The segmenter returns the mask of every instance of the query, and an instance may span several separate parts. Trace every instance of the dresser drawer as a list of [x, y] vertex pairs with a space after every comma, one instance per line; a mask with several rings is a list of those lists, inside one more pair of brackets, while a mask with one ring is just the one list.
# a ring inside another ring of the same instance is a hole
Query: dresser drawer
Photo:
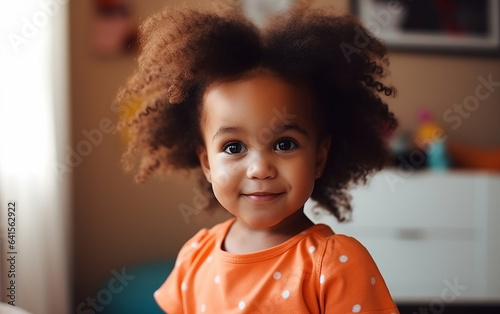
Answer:
[[472, 179], [470, 175], [459, 173], [432, 173], [426, 172], [416, 173], [403, 177], [394, 171], [383, 171], [372, 178], [368, 185], [359, 187], [352, 191], [353, 198], [352, 202], [353, 210], [352, 222], [359, 226], [399, 226], [405, 228], [472, 228], [476, 226], [475, 215], [478, 206], [477, 197], [477, 187], [476, 180]]

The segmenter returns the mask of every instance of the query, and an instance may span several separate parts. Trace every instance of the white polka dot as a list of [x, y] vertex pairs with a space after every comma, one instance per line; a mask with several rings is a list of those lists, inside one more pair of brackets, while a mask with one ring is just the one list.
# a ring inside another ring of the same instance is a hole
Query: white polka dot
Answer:
[[214, 279], [214, 281], [216, 284], [220, 283], [220, 276], [218, 275], [216, 275]]
[[212, 261], [212, 256], [210, 255], [206, 260], [207, 264], [208, 263]]
[[205, 304], [201, 304], [200, 310], [202, 311], [200, 312], [205, 312], [206, 311], [206, 307]]
[[192, 248], [197, 249], [199, 247], [199, 243], [197, 242], [192, 242], [191, 245]]
[[375, 277], [371, 277], [371, 284], [374, 285], [375, 285], [376, 281]]
[[320, 277], [320, 284], [323, 284], [325, 282], [326, 278], [324, 274], [321, 274]]
[[238, 304], [239, 309], [241, 309], [241, 310], [245, 308], [245, 304], [246, 305], [244, 301], [240, 301]]
[[274, 279], [279, 280], [282, 276], [282, 274], [281, 273], [277, 271], [277, 272], [274, 273], [273, 276]]
[[284, 290], [282, 293], [282, 297], [285, 299], [287, 299], [290, 295], [290, 291], [288, 290]]
[[309, 253], [313, 253], [316, 249], [315, 246], [311, 246], [308, 248], [309, 252]]
[[187, 291], [188, 287], [186, 283], [184, 281], [181, 285], [181, 290], [183, 291]]
[[348, 258], [346, 255], [342, 255], [339, 257], [339, 261], [343, 263], [347, 262]]
[[352, 309], [353, 314], [354, 313], [356, 313], [360, 312], [361, 308], [362, 307], [358, 304], [355, 304]]

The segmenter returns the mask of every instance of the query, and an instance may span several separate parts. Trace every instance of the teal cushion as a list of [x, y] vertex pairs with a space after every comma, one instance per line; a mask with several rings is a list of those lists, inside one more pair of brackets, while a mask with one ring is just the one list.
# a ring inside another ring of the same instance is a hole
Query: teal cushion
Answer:
[[102, 301], [101, 305], [104, 309], [99, 313], [108, 314], [162, 314], [164, 313], [157, 305], [153, 297], [153, 293], [163, 283], [174, 267], [175, 260], [167, 260], [165, 261], [151, 262], [123, 268], [111, 271], [111, 276], [104, 281], [102, 288], [97, 294], [97, 302]]

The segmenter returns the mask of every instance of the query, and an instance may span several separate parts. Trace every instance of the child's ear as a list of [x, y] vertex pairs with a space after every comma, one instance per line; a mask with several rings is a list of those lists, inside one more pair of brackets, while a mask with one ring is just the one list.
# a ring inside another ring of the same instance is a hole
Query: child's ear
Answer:
[[211, 183], [211, 175], [207, 151], [205, 146], [202, 146], [198, 147], [197, 152], [198, 158], [200, 162], [202, 170], [208, 182]]
[[331, 137], [329, 136], [324, 136], [320, 141], [317, 149], [315, 175], [316, 179], [320, 178], [326, 165], [326, 163], [328, 159], [328, 154], [330, 149], [331, 141]]

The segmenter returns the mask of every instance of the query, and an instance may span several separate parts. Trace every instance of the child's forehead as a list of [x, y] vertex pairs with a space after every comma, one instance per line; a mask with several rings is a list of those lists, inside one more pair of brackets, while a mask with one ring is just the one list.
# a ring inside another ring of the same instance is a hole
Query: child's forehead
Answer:
[[203, 103], [207, 102], [208, 98], [214, 97], [223, 98], [233, 98], [233, 102], [249, 96], [266, 99], [270, 102], [277, 101], [293, 101], [299, 97], [307, 107], [312, 101], [312, 90], [303, 82], [294, 78], [283, 76], [266, 69], [257, 69], [237, 77], [217, 80], [208, 85], [203, 94]]
[[222, 107], [228, 107], [234, 110], [239, 110], [260, 111], [263, 115], [267, 112], [272, 111], [285, 106], [293, 109], [300, 114], [312, 111], [312, 98], [309, 91], [303, 86], [297, 84], [293, 84], [278, 77], [265, 73], [261, 73], [254, 76], [236, 80], [226, 81], [220, 82], [211, 86], [205, 91], [203, 99], [202, 110], [205, 114], [210, 111], [217, 111]]
[[241, 79], [221, 82], [214, 84], [206, 90], [203, 98], [202, 121], [204, 127], [210, 128], [220, 124], [229, 125], [247, 124], [265, 126], [271, 124], [276, 127], [297, 123], [307, 125], [314, 124], [315, 120], [312, 98], [307, 88], [290, 82], [268, 73], [259, 73], [259, 74]]

